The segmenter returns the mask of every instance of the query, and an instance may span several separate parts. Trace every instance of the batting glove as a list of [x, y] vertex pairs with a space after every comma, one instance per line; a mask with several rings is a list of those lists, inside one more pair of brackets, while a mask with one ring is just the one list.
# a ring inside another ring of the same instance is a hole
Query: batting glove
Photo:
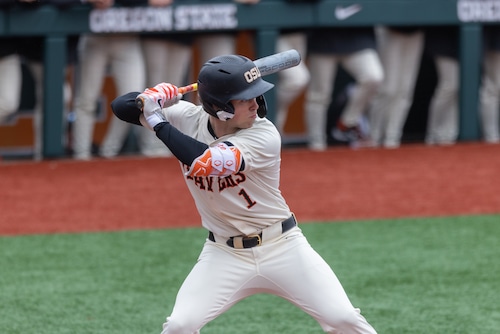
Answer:
[[146, 89], [143, 93], [139, 94], [136, 99], [138, 106], [142, 109], [145, 119], [152, 129], [158, 124], [162, 122], [166, 122], [166, 119], [162, 111], [162, 108], [166, 108], [175, 104], [178, 103], [182, 96], [179, 92], [177, 86], [167, 83], [160, 83], [154, 87]]

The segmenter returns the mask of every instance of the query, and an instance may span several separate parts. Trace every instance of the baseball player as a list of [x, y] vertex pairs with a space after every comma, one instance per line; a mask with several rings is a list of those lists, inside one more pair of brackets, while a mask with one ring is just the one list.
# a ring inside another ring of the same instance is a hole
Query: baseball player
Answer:
[[333, 138], [341, 142], [345, 142], [354, 147], [370, 145], [361, 126], [361, 122], [365, 113], [383, 80], [383, 69], [376, 48], [375, 34], [372, 27], [323, 27], [312, 29], [308, 37], [308, 61], [311, 79], [310, 83], [307, 88], [304, 106], [309, 149], [316, 151], [322, 151], [328, 148], [328, 137], [325, 130], [328, 118], [328, 110], [331, 103], [335, 80], [340, 65], [353, 78], [354, 84], [352, 92], [348, 95], [348, 99], [331, 133]]
[[449, 26], [443, 27], [426, 27], [425, 50], [424, 52], [431, 56], [436, 66], [437, 80], [437, 84], [432, 96], [429, 106], [425, 142], [428, 145], [452, 145], [456, 143], [459, 133], [459, 100], [460, 78], [459, 51], [459, 27]]
[[[172, 311], [163, 326], [162, 334], [185, 333], [198, 333], [203, 326], [246, 297], [258, 293], [270, 293], [281, 297], [296, 305], [313, 317], [327, 333], [376, 333], [374, 329], [351, 303], [341, 284], [330, 267], [311, 246], [303, 234], [279, 189], [281, 139], [276, 127], [266, 118], [267, 106], [263, 95], [274, 86], [263, 80], [255, 63], [245, 57], [237, 55], [226, 55], [213, 58], [205, 63], [200, 70], [197, 83], [201, 105], [197, 106], [181, 99], [178, 87], [168, 83], [161, 83], [140, 93], [132, 92], [116, 98], [111, 105], [116, 116], [122, 120], [152, 129], [178, 159], [186, 182], [201, 217], [202, 224], [209, 232], [198, 260], [180, 288]], [[143, 112], [136, 106], [136, 99], [142, 102]]]
[[370, 108], [370, 131], [371, 139], [374, 145], [386, 148], [396, 148], [400, 146], [403, 135], [404, 126], [408, 116], [412, 102], [420, 67], [421, 58], [423, 53], [425, 36], [423, 27], [417, 26], [376, 26], [377, 48], [384, 69], [384, 80]]
[[7, 120], [8, 116], [9, 116], [17, 111], [19, 106], [22, 88], [22, 71], [21, 60], [16, 48], [16, 38], [6, 37], [1, 37], [0, 40], [0, 124]]
[[[73, 157], [78, 160], [88, 160], [92, 158], [92, 148], [94, 129], [96, 118], [95, 110], [105, 78], [108, 73], [113, 77], [118, 95], [144, 87], [146, 78], [144, 56], [139, 33], [114, 33], [108, 34], [91, 32], [82, 35], [79, 43], [79, 47], [76, 88], [75, 92], [74, 107], [75, 121], [73, 125], [72, 141]], [[108, 158], [112, 158], [118, 155], [130, 131], [130, 126], [112, 117], [105, 136], [100, 146], [99, 155]], [[116, 6], [129, 6], [142, 5], [141, 0], [86, 0], [91, 3], [94, 9], [103, 10]], [[138, 129], [138, 144], [141, 154], [146, 156], [155, 155], [150, 149], [155, 142], [150, 133], [144, 129]]]
[[500, 143], [500, 114], [499, 109], [500, 103], [500, 27], [496, 25], [488, 25], [483, 28], [483, 36], [484, 48], [483, 52], [484, 66], [482, 74], [482, 81], [480, 89], [480, 111], [483, 139], [486, 143]]

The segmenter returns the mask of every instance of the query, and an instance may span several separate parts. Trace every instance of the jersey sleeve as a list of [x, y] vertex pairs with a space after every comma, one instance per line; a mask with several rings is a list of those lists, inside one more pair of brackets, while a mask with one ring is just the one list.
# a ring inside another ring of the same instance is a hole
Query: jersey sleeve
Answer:
[[256, 169], [265, 169], [273, 166], [279, 161], [281, 152], [281, 136], [272, 122], [264, 118], [265, 119], [258, 119], [252, 128], [242, 130], [236, 135], [227, 139], [231, 143], [238, 148], [244, 161], [244, 170], [248, 171]]
[[211, 176], [225, 177], [240, 171], [244, 166], [244, 162], [239, 149], [229, 142], [221, 142], [207, 148], [204, 153], [195, 159], [191, 165], [186, 175], [191, 177], [202, 176], [206, 177]]

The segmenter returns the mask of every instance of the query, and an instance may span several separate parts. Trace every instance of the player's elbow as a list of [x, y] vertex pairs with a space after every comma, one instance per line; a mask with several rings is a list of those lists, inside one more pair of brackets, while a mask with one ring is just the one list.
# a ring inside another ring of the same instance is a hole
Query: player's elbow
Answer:
[[135, 105], [135, 98], [140, 93], [133, 92], [118, 97], [111, 102], [111, 108], [116, 117], [123, 121], [134, 124], [138, 125], [142, 125], [140, 119], [141, 112]]

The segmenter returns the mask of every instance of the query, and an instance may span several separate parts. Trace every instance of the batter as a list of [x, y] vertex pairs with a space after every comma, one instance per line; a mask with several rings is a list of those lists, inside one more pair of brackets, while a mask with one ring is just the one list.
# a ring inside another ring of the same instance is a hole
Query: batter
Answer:
[[[376, 333], [374, 329], [351, 303], [341, 284], [330, 267], [310, 245], [303, 234], [279, 189], [281, 140], [275, 125], [266, 118], [267, 106], [263, 95], [274, 86], [263, 80], [258, 69], [252, 61], [245, 57], [236, 55], [214, 57], [203, 65], [198, 76], [198, 92], [202, 105], [198, 106], [182, 100], [177, 86], [167, 83], [161, 83], [140, 93], [135, 91], [119, 97], [112, 102], [112, 108], [117, 117], [130, 123], [141, 124], [153, 130], [177, 158], [208, 235], [198, 260], [180, 288], [172, 311], [163, 325], [162, 334], [199, 333], [203, 326], [246, 297], [259, 293], [270, 293], [286, 299], [313, 317], [327, 333]], [[136, 106], [136, 98], [141, 99], [144, 105], [142, 113]]]

